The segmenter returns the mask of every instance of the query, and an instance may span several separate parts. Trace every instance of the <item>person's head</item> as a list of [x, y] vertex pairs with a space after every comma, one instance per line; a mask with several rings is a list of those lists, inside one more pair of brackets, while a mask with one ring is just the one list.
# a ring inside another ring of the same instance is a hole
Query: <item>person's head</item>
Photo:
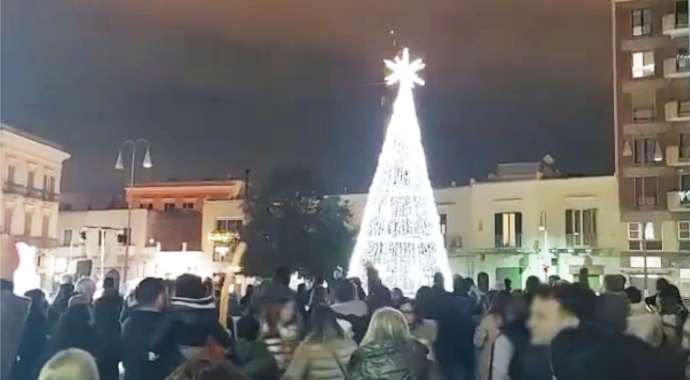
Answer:
[[436, 272], [433, 277], [433, 284], [434, 286], [443, 288], [444, 286], [444, 277], [442, 273], [438, 272]]
[[0, 237], [0, 279], [12, 282], [13, 281], [14, 273], [19, 265], [19, 255], [17, 250], [16, 243], [8, 234], [2, 234]]
[[477, 276], [477, 285], [479, 289], [479, 290], [485, 293], [489, 291], [489, 275], [485, 272], [479, 272]]
[[625, 287], [621, 276], [616, 274], [604, 275], [604, 290], [607, 292], [623, 292]]
[[385, 307], [376, 311], [373, 315], [366, 333], [360, 345], [364, 345], [375, 342], [382, 342], [392, 340], [405, 340], [410, 338], [410, 333], [407, 321], [401, 312], [389, 307]]
[[167, 293], [165, 285], [162, 279], [149, 277], [141, 281], [136, 288], [134, 294], [138, 305], [160, 311], [167, 305]]
[[237, 332], [237, 336], [242, 339], [249, 341], [255, 341], [258, 337], [260, 329], [260, 325], [259, 321], [255, 318], [251, 316], [244, 316], [238, 320], [236, 324]]
[[307, 292], [306, 284], [304, 283], [299, 283], [297, 287], [297, 293], [302, 294]]
[[667, 314], [674, 314], [678, 311], [680, 306], [682, 306], [682, 301], [679, 290], [675, 285], [669, 284], [661, 289], [659, 293], [660, 312], [662, 315]]
[[417, 309], [417, 305], [415, 301], [408, 299], [404, 299], [400, 305], [399, 309], [404, 316], [406, 320], [409, 327], [412, 328], [419, 322], [424, 318], [420, 315]]
[[252, 295], [254, 292], [254, 286], [250, 284], [251, 285], [247, 285], [247, 287], [245, 289], [245, 295]]
[[433, 293], [432, 289], [428, 286], [422, 286], [417, 290], [415, 298], [418, 303], [420, 303], [431, 302], [431, 301], [433, 297]]
[[338, 324], [335, 312], [326, 305], [317, 305], [311, 310], [310, 325], [310, 331], [306, 339], [309, 343], [325, 343], [337, 339], [341, 339], [344, 337], [344, 333], [342, 329]]
[[662, 277], [661, 277], [657, 279], [655, 285], [657, 293], [658, 291], [659, 293], [662, 289], [670, 284], [668, 280]]
[[96, 283], [92, 279], [87, 277], [84, 277], [78, 280], [76, 284], [75, 291], [90, 303], [93, 301], [93, 296], [96, 291]]
[[291, 275], [291, 271], [289, 267], [285, 266], [281, 266], [277, 267], [274, 274], [273, 281], [277, 281], [277, 282], [286, 286], [289, 286]]
[[502, 327], [508, 328], [515, 327], [525, 328], [525, 326], [528, 315], [528, 304], [524, 297], [519, 297], [511, 296], [507, 299], [501, 315], [502, 319]]
[[632, 286], [625, 289], [625, 293], [631, 305], [632, 304], [637, 304], [642, 302], [642, 295], [641, 291], [637, 288], [633, 286]]
[[192, 274], [182, 274], [176, 278], [175, 283], [175, 297], [183, 298], [198, 299], [205, 298], [207, 291], [200, 277]]
[[498, 291], [493, 297], [489, 308], [488, 313], [502, 317], [506, 306], [512, 297], [509, 292], [505, 291]]
[[324, 277], [321, 275], [316, 275], [314, 279], [314, 285], [317, 286], [323, 286], [325, 282]]
[[106, 290], [110, 290], [115, 289], [115, 282], [113, 278], [111, 277], [106, 277], [103, 281], [103, 289]]
[[601, 368], [602, 340], [601, 336], [591, 329], [567, 329], [558, 334], [550, 345], [552, 367], [555, 377], [560, 380], [571, 380], [592, 379], [595, 375], [597, 380], [605, 378], [606, 374], [610, 374], [605, 368]]
[[541, 283], [540, 279], [536, 276], [529, 276], [526, 281], [525, 286], [525, 290], [527, 293], [531, 293], [535, 292], [537, 288], [541, 285]]
[[505, 289], [509, 291], [512, 289], [512, 280], [509, 278], [505, 278], [503, 282], [504, 282]]
[[614, 293], [602, 293], [596, 300], [594, 311], [594, 322], [600, 327], [608, 331], [621, 333], [625, 332], [627, 325], [627, 318], [630, 313], [630, 309], [629, 302], [626, 296]]
[[338, 303], [348, 302], [354, 300], [356, 296], [356, 291], [355, 287], [353, 283], [347, 280], [341, 280], [336, 282], [335, 286], [334, 293], [335, 298]]
[[404, 297], [402, 290], [399, 288], [396, 287], [392, 289], [391, 294], [391, 298], [394, 303], [400, 302]]
[[89, 353], [83, 350], [75, 348], [70, 348], [58, 352], [47, 362], [42, 366], [39, 376], [39, 380], [99, 380], [98, 368], [94, 359]]
[[227, 360], [192, 359], [184, 363], [169, 375], [165, 380], [245, 380], [248, 378]]
[[540, 287], [536, 292], [531, 306], [528, 326], [531, 331], [533, 345], [548, 345], [559, 332], [566, 328], [579, 326], [581, 322], [591, 322], [596, 299], [596, 295], [590, 290], [582, 287], [569, 284], [563, 284], [552, 287]]
[[46, 302], [45, 297], [45, 293], [40, 289], [33, 289], [28, 291], [23, 294], [31, 300], [31, 310], [37, 312], [41, 312], [45, 311], [45, 306]]
[[550, 275], [548, 278], [548, 285], [550, 286], [554, 286], [561, 280], [560, 276], [556, 275]]

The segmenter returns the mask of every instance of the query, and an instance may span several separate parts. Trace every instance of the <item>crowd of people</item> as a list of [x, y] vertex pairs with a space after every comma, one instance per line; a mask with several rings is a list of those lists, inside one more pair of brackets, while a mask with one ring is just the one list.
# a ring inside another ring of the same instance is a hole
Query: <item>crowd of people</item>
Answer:
[[620, 275], [607, 275], [598, 294], [588, 286], [586, 269], [575, 284], [553, 277], [543, 284], [538, 277], [529, 277], [523, 289], [515, 289], [509, 279], [490, 288], [486, 272], [474, 278], [453, 277], [453, 291], [447, 291], [442, 274], [435, 275], [431, 286], [421, 287], [412, 298], [382, 283], [374, 267], [369, 269], [364, 285], [359, 279], [334, 278], [327, 281], [319, 277], [293, 291], [290, 287], [291, 270], [278, 267], [272, 280], [246, 289], [243, 295], [232, 295], [228, 315], [219, 315], [219, 297], [212, 285], [193, 274], [184, 274], [171, 281], [158, 278], [145, 278], [125, 300], [112, 279], [103, 279], [101, 297], [95, 298], [97, 286], [89, 277], [62, 284], [50, 305], [41, 289], [28, 291], [25, 297], [13, 296], [11, 278], [17, 261], [4, 244], [1, 279], [2, 305], [2, 379], [139, 380], [193, 380], [240, 379], [273, 380], [402, 379], [517, 380], [626, 379], [672, 380], [689, 378], [690, 322], [678, 288], [661, 278], [656, 283], [656, 293], [646, 299]]

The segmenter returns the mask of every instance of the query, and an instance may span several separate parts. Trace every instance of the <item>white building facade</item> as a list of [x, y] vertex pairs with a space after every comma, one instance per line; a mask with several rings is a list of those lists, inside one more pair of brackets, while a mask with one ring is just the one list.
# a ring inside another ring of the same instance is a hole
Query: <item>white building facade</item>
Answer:
[[[63, 162], [71, 156], [61, 146], [36, 136], [3, 124], [0, 127], [0, 177], [2, 181], [2, 188], [0, 192], [0, 232], [10, 234], [18, 243], [24, 243], [21, 254], [23, 262], [30, 261], [36, 264], [46, 254], [57, 246], [58, 228], [58, 203]], [[24, 255], [28, 255], [25, 261]]]
[[[543, 280], [554, 274], [568, 281], [576, 280], [581, 267], [588, 266], [591, 286], [598, 287], [605, 274], [622, 273], [620, 250], [626, 247], [626, 225], [620, 222], [617, 179], [613, 176], [543, 179], [530, 179], [476, 183], [460, 187], [439, 188], [434, 191], [443, 232], [453, 273], [475, 278], [479, 272], [487, 272], [492, 283], [510, 278], [515, 288], [521, 288], [529, 275], [537, 276]], [[358, 226], [366, 199], [366, 194], [351, 194], [340, 196], [348, 202], [353, 213], [353, 223]]]

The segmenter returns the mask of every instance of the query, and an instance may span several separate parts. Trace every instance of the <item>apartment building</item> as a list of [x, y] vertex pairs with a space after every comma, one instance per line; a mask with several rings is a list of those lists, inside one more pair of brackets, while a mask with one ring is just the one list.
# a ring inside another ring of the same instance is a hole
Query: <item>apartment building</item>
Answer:
[[[690, 278], [690, 161], [690, 63], [688, 29], [688, 0], [613, 0], [612, 5], [612, 35], [615, 150], [616, 174], [618, 178], [621, 219], [625, 226], [627, 243], [620, 254], [623, 267], [636, 267], [641, 252], [647, 251], [649, 272], [652, 277], [663, 276], [677, 278], [683, 287]], [[640, 270], [631, 270], [630, 276], [640, 276]]]
[[42, 138], [2, 123], [0, 127], [0, 179], [2, 179], [2, 188], [0, 192], [0, 231], [12, 235], [16, 240], [36, 249], [39, 253], [57, 245], [58, 200], [63, 162], [71, 156], [61, 146]]
[[[591, 285], [598, 287], [604, 275], [623, 271], [618, 253], [620, 247], [625, 244], [625, 229], [619, 218], [617, 177], [613, 176], [579, 177], [548, 176], [540, 163], [501, 165], [489, 181], [481, 182], [472, 181], [469, 185], [433, 189], [440, 218], [440, 228], [444, 237], [453, 273], [475, 277], [480, 272], [487, 272], [492, 282], [500, 282], [510, 277], [515, 287], [520, 287], [531, 274], [543, 279], [556, 275], [569, 281], [576, 280], [581, 266], [589, 267]], [[360, 224], [367, 194], [347, 194], [340, 196], [352, 210], [354, 226]]]
[[173, 181], [140, 183], [125, 189], [126, 197], [126, 202], [134, 208], [141, 208], [162, 211], [169, 211], [177, 209], [183, 209], [201, 212], [203, 208], [203, 202], [207, 199], [219, 199], [230, 200], [243, 198], [245, 193], [245, 181], [239, 180], [207, 180], [203, 181]]

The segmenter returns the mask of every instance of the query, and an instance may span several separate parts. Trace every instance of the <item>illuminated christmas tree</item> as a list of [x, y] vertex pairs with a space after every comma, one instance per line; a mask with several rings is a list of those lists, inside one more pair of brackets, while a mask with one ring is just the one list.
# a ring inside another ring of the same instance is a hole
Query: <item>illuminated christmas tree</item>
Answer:
[[369, 192], [357, 241], [350, 263], [348, 276], [366, 279], [366, 266], [376, 267], [383, 284], [390, 288], [399, 287], [407, 295], [413, 295], [421, 285], [430, 285], [435, 272], [443, 272], [447, 283], [452, 280], [439, 223], [439, 219], [428, 175], [425, 156], [421, 141], [421, 136], [412, 91], [414, 85], [424, 85], [424, 81], [416, 74], [426, 66], [420, 59], [410, 62], [408, 49], [404, 49], [401, 54], [392, 61], [384, 61], [391, 73], [386, 78], [386, 85], [398, 85], [398, 93], [393, 108], [393, 113], [387, 129], [377, 168]]

